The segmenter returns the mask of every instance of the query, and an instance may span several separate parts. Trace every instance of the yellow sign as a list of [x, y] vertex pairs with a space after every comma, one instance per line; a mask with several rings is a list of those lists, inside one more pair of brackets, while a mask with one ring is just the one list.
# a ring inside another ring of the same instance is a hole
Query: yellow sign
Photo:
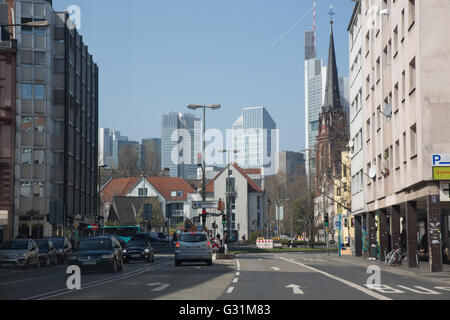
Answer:
[[433, 180], [436, 181], [443, 181], [450, 180], [450, 167], [433, 167]]

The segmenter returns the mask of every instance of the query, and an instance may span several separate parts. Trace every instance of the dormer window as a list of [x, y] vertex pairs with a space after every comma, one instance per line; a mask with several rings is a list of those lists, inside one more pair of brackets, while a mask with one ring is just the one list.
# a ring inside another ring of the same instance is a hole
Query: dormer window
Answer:
[[138, 189], [139, 197], [146, 197], [147, 195], [147, 188], [140, 188]]

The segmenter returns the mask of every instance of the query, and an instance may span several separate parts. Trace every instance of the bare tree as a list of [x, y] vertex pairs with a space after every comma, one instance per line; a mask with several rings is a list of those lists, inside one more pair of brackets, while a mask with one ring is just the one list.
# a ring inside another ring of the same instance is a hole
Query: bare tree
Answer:
[[120, 148], [119, 153], [119, 160], [118, 169], [121, 176], [126, 178], [136, 176], [140, 171], [140, 165], [139, 148], [134, 144], [128, 143]]

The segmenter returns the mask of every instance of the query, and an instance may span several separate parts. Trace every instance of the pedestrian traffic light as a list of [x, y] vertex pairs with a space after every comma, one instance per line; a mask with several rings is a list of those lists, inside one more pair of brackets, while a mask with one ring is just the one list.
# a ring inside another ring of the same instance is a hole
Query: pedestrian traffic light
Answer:
[[227, 223], [227, 218], [226, 214], [223, 214], [222, 217], [222, 224], [225, 226]]
[[347, 228], [348, 226], [348, 221], [346, 218], [344, 221], [344, 227]]
[[328, 227], [329, 225], [329, 216], [327, 215], [325, 215], [325, 226]]

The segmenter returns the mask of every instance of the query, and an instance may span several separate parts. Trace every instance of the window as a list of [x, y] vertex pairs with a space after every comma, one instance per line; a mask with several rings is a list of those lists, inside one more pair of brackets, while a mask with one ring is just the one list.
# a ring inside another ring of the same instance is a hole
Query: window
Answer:
[[394, 58], [396, 57], [398, 50], [398, 26], [396, 26], [394, 30]]
[[45, 98], [45, 85], [35, 85], [34, 90], [35, 88], [35, 91], [34, 96], [35, 100], [44, 100]]
[[397, 110], [398, 112], [399, 104], [399, 96], [398, 83], [396, 83], [394, 87], [394, 91], [393, 102], [394, 114]]
[[395, 165], [395, 169], [399, 168], [400, 166], [400, 142], [398, 139], [395, 143], [395, 160], [394, 158]]
[[146, 197], [147, 195], [147, 188], [139, 188], [138, 191], [139, 197]]
[[28, 133], [32, 131], [32, 117], [27, 116], [23, 116], [25, 117], [22, 117], [22, 129], [21, 127], [22, 133]]
[[44, 132], [45, 120], [45, 118], [43, 117], [34, 117], [34, 131], [37, 132]]
[[33, 186], [33, 197], [36, 198], [43, 198], [44, 196], [44, 183], [42, 182], [35, 182]]
[[414, 24], [415, 22], [415, 0], [409, 0], [409, 26], [408, 30], [410, 30]]
[[20, 197], [23, 198], [30, 198], [31, 196], [31, 182], [27, 181], [25, 182], [21, 182], [20, 185]]
[[403, 8], [401, 15], [401, 41], [403, 42], [405, 35], [405, 11]]
[[21, 86], [22, 96], [21, 94], [22, 99], [32, 99], [32, 84], [22, 84]]
[[415, 91], [416, 87], [416, 73], [415, 56], [410, 63], [409, 66], [409, 87], [410, 95]]
[[406, 133], [405, 131], [403, 134], [403, 160], [405, 164], [407, 161], [407, 142], [406, 144], [407, 140]]
[[45, 52], [34, 52], [34, 64], [37, 65], [41, 66], [45, 65]]
[[30, 165], [31, 163], [31, 159], [32, 149], [26, 148], [24, 149], [22, 149], [21, 162], [22, 165]]
[[413, 157], [417, 155], [417, 133], [416, 124], [414, 124], [410, 129], [410, 133], [411, 151], [411, 157]]
[[43, 165], [44, 163], [44, 150], [35, 150], [34, 153], [34, 164], [37, 165]]
[[404, 70], [402, 73], [402, 103], [405, 102], [406, 96], [406, 73]]

